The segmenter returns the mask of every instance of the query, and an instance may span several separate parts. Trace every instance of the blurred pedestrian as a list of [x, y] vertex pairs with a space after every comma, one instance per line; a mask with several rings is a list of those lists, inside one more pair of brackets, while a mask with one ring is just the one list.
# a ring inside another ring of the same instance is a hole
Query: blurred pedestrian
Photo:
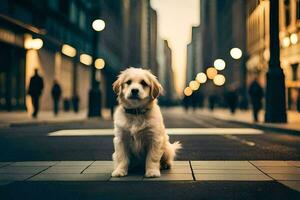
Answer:
[[253, 118], [255, 122], [258, 122], [258, 116], [259, 112], [262, 108], [262, 102], [264, 94], [263, 89], [260, 85], [256, 77], [253, 82], [250, 84], [249, 89], [249, 94], [251, 101], [253, 113]]
[[217, 100], [218, 97], [214, 94], [213, 94], [209, 96], [209, 108], [212, 112], [214, 110]]
[[29, 85], [28, 93], [31, 97], [33, 108], [33, 110], [32, 117], [36, 118], [38, 114], [39, 110], [39, 99], [42, 93], [44, 86], [43, 79], [38, 73], [38, 69], [35, 69], [34, 71], [34, 75], [31, 77]]
[[190, 97], [185, 95], [184, 96], [182, 100], [182, 102], [186, 112], [188, 111], [190, 104]]
[[59, 102], [61, 97], [62, 91], [60, 86], [58, 82], [56, 81], [58, 80], [54, 80], [54, 81], [51, 92], [53, 100], [53, 110], [55, 115], [57, 115], [59, 110]]
[[235, 114], [236, 109], [238, 105], [238, 92], [236, 88], [237, 87], [231, 87], [227, 93], [226, 97], [227, 99], [227, 104], [230, 110], [231, 114]]

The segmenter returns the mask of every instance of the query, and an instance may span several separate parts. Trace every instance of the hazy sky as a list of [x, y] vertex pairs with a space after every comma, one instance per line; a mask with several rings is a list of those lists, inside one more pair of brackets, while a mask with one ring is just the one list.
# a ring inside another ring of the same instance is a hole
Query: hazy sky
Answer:
[[151, 4], [153, 8], [157, 11], [158, 17], [158, 24], [159, 34], [163, 39], [167, 39], [172, 50], [173, 69], [175, 73], [175, 80], [176, 88], [177, 92], [181, 93], [185, 85], [186, 63], [187, 45], [190, 41], [191, 37], [191, 27], [199, 24], [200, 16], [200, 7], [199, 0], [151, 0]]

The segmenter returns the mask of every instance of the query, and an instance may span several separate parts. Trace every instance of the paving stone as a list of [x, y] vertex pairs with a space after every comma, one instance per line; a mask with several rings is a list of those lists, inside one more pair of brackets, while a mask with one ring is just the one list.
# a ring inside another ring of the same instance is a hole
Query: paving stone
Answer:
[[206, 169], [244, 169], [257, 169], [252, 164], [247, 161], [192, 161], [191, 164], [192, 164], [192, 168], [193, 170]]
[[286, 161], [272, 161], [266, 160], [268, 161], [248, 161], [251, 162], [253, 164], [258, 167], [263, 166], [270, 166], [268, 167], [275, 166], [290, 166], [288, 162]]
[[233, 170], [231, 169], [217, 170], [203, 169], [205, 170], [200, 169], [202, 170], [194, 170], [192, 171], [196, 174], [263, 174], [260, 170], [256, 169], [237, 169]]
[[134, 176], [130, 175], [129, 176], [121, 177], [112, 177], [108, 180], [111, 181], [142, 181], [143, 177], [142, 175], [138, 176], [132, 175]]
[[290, 188], [299, 192], [300, 192], [300, 181], [280, 181], [278, 182]]
[[183, 174], [192, 173], [190, 168], [178, 168], [174, 167], [174, 168], [166, 170], [161, 170], [161, 173], [164, 174]]
[[48, 168], [46, 167], [48, 166], [9, 166], [11, 165], [0, 168], [0, 174], [33, 174], [38, 173]]
[[41, 173], [58, 173], [75, 174], [79, 174], [87, 167], [85, 166], [80, 166], [82, 165], [74, 166], [65, 166], [59, 165], [61, 166], [55, 165], [44, 171]]
[[0, 174], [0, 181], [5, 181], [3, 182], [10, 181], [21, 181], [25, 180], [34, 175], [35, 174]]
[[285, 180], [290, 181], [288, 180], [292, 181], [300, 181], [300, 174], [282, 174], [274, 173], [276, 174], [269, 173], [268, 175], [274, 179], [277, 180], [282, 181], [280, 180], [285, 181]]
[[211, 180], [218, 181], [271, 181], [272, 179], [267, 176], [263, 174], [214, 174], [208, 173], [210, 174], [194, 174], [197, 181]]
[[11, 164], [11, 166], [52, 166], [58, 163], [58, 161], [26, 161], [24, 162], [16, 162]]
[[143, 180], [144, 181], [193, 181], [193, 179], [192, 174], [161, 174], [161, 177], [155, 178], [148, 178], [144, 177]]
[[113, 161], [96, 161], [92, 163], [92, 167], [94, 165], [109, 165], [113, 166]]
[[90, 166], [83, 171], [83, 173], [111, 173], [113, 170], [113, 166], [109, 165], [92, 165]]
[[275, 166], [277, 167], [260, 167], [258, 168], [264, 172], [265, 173], [269, 173], [267, 174], [271, 173], [286, 174], [300, 174], [300, 168], [295, 167], [291, 166], [285, 167], [286, 166], [281, 167]]
[[105, 174], [101, 173], [97, 174], [53, 174], [41, 173], [29, 179], [28, 181], [106, 181], [112, 176], [109, 174]]
[[189, 164], [190, 166], [189, 161], [173, 161], [173, 164], [176, 165], [185, 165], [189, 166]]
[[59, 162], [55, 165], [60, 166], [79, 166], [77, 165], [82, 166], [86, 166], [90, 165], [95, 161], [61, 161]]

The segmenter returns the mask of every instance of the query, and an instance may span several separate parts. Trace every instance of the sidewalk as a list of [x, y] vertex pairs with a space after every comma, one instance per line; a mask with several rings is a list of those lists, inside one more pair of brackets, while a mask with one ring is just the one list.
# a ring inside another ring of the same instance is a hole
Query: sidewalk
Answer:
[[260, 112], [259, 118], [260, 122], [257, 123], [253, 122], [253, 119], [251, 110], [246, 111], [242, 111], [238, 110], [237, 111], [234, 115], [231, 114], [228, 109], [216, 109], [213, 111], [207, 110], [209, 109], [205, 109], [198, 112], [200, 114], [213, 117], [222, 120], [248, 125], [259, 128], [287, 132], [291, 133], [298, 134], [300, 133], [300, 113], [295, 111], [289, 111], [287, 112], [288, 118], [288, 123], [265, 123], [263, 122], [264, 118], [264, 111]]
[[38, 114], [38, 118], [35, 119], [31, 117], [31, 115], [24, 111], [16, 112], [0, 112], [0, 127], [7, 127], [17, 125], [28, 125], [37, 124], [50, 123], [65, 122], [82, 121], [86, 119], [87, 115], [87, 111], [83, 110], [78, 113], [70, 112], [61, 112], [56, 116], [54, 116], [53, 112], [49, 111], [43, 111]]
[[[52, 111], [43, 111], [39, 112], [38, 116], [36, 119], [31, 117], [31, 116], [28, 112], [24, 111], [10, 112], [0, 112], [0, 127], [6, 127], [24, 125], [46, 124], [51, 123], [57, 123], [76, 122], [80, 122], [84, 121], [88, 119], [87, 116], [88, 111], [86, 110], [81, 110], [80, 112], [76, 113], [72, 111], [66, 112], [61, 112], [56, 116], [55, 117]], [[111, 120], [110, 111], [109, 109], [102, 109], [102, 118], [106, 120]]]
[[300, 191], [300, 161], [283, 161], [279, 160], [267, 161], [188, 161], [175, 161], [172, 169], [161, 171], [162, 175], [158, 178], [145, 178], [143, 171], [134, 172], [130, 171], [127, 177], [111, 177], [111, 173], [113, 169], [113, 165], [112, 161], [42, 161], [8, 162], [0, 162], [0, 185], [4, 185], [9, 184], [15, 181], [62, 181], [135, 181], [139, 182], [152, 181], [248, 181], [276, 181], [295, 190]]

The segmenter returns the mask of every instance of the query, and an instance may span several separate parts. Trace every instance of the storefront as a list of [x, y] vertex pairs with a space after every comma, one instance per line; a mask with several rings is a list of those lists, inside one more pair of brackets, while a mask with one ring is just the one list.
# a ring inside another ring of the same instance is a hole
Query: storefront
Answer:
[[25, 98], [26, 94], [25, 87], [25, 50], [23, 47], [23, 38], [21, 34], [18, 34], [2, 27], [0, 27], [0, 110], [12, 111], [13, 110], [25, 110]]

